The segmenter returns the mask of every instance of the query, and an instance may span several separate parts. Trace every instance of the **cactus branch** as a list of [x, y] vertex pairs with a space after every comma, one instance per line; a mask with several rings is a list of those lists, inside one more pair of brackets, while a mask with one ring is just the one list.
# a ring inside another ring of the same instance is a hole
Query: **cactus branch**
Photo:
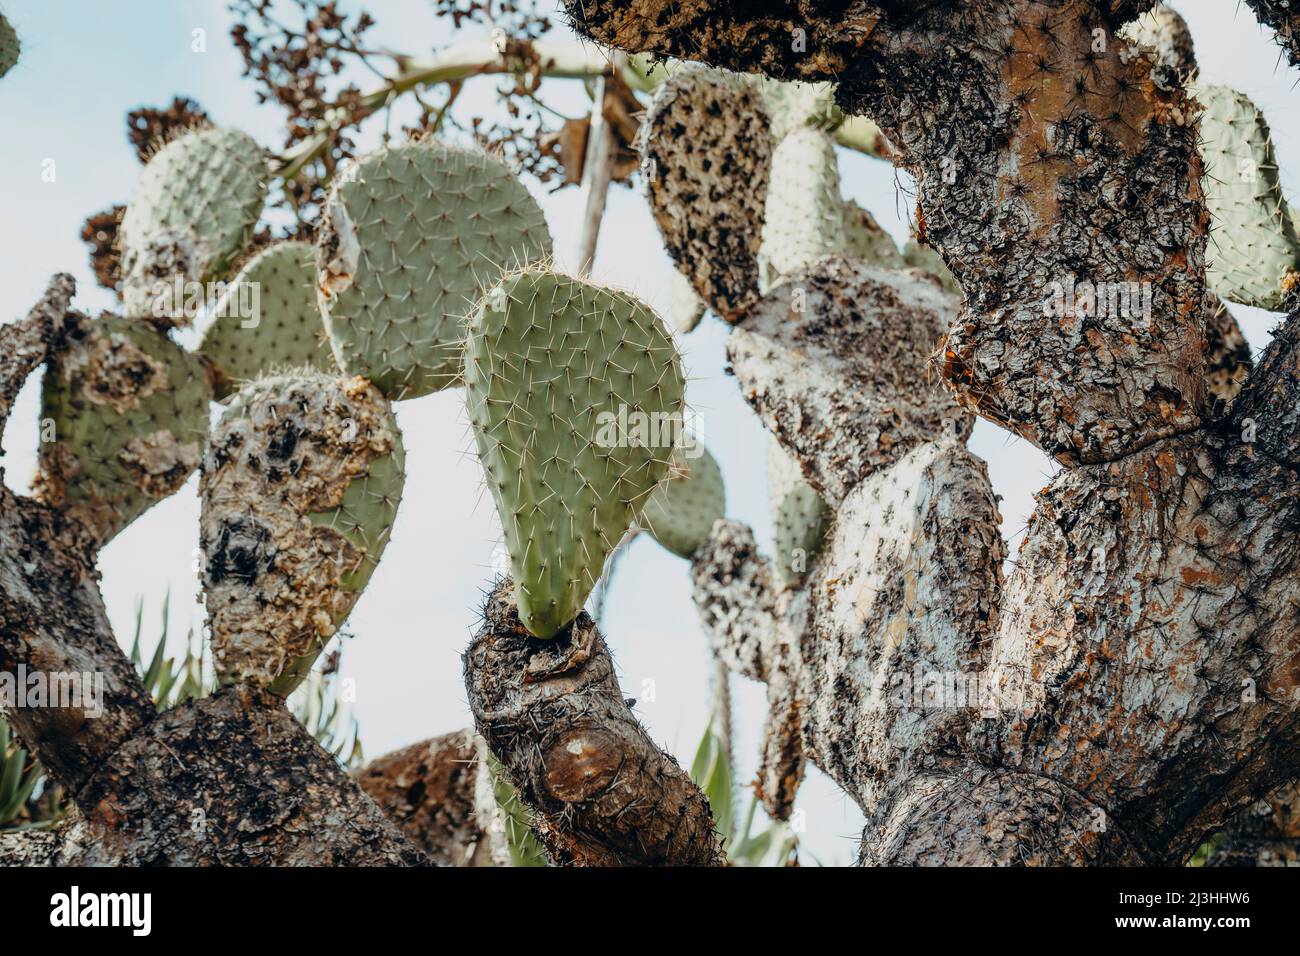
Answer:
[[29, 375], [44, 361], [55, 330], [69, 310], [72, 297], [75, 293], [75, 280], [65, 272], [52, 277], [45, 293], [23, 320], [0, 326], [0, 440], [14, 401]]
[[525, 801], [538, 812], [537, 831], [552, 860], [558, 865], [721, 865], [723, 861], [708, 801], [673, 758], [653, 743], [624, 700], [604, 639], [585, 612], [555, 638], [543, 641], [531, 637], [520, 622], [510, 579], [503, 579], [486, 599], [482, 627], [463, 656], [466, 687], [477, 727]]

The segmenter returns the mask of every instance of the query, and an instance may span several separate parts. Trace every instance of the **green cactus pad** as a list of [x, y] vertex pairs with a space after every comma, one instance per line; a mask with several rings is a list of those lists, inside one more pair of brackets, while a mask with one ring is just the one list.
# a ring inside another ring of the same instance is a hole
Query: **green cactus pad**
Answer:
[[[216, 305], [218, 316], [207, 331], [199, 351], [216, 363], [227, 380], [235, 386], [282, 370], [309, 368], [337, 376], [340, 372], [321, 321], [317, 300], [314, 245], [303, 242], [282, 242], [258, 254], [243, 268]], [[248, 315], [247, 306], [256, 303], [256, 315]]]
[[689, 559], [706, 541], [715, 522], [725, 516], [725, 490], [721, 471], [714, 457], [699, 443], [674, 450], [668, 478], [657, 487], [645, 507], [641, 522], [661, 545], [681, 557]]
[[146, 165], [123, 217], [118, 237], [122, 255], [123, 293], [129, 315], [164, 324], [184, 325], [188, 317], [180, 315], [172, 291], [176, 279], [205, 282], [224, 275], [250, 238], [264, 204], [269, 175], [264, 153], [254, 140], [236, 129], [207, 129], [186, 133], [162, 148]]
[[1202, 183], [1212, 226], [1206, 253], [1207, 283], [1211, 290], [1228, 301], [1281, 312], [1300, 281], [1300, 242], [1282, 190], [1274, 148], [1267, 121], [1249, 98], [1224, 86], [1195, 87], [1194, 96], [1206, 107], [1201, 117], [1201, 150], [1205, 165]]
[[767, 194], [760, 255], [762, 287], [766, 290], [788, 275], [822, 258], [845, 251], [844, 213], [836, 154], [832, 139], [823, 131], [809, 127], [794, 128], [777, 144], [772, 157], [771, 184]]
[[505, 532], [521, 620], [536, 637], [551, 638], [580, 612], [608, 557], [668, 470], [674, 443], [684, 439], [684, 382], [676, 349], [654, 313], [631, 297], [550, 272], [530, 270], [508, 277], [485, 295], [471, 320], [465, 366], [468, 411], [478, 450]]
[[781, 587], [786, 588], [800, 584], [822, 544], [830, 525], [831, 511], [817, 492], [804, 478], [796, 462], [779, 444], [774, 437], [769, 440], [768, 471], [769, 493], [772, 507], [774, 560], [772, 564], [774, 574]]
[[369, 580], [388, 541], [405, 482], [402, 439], [388, 403], [369, 382], [307, 371], [261, 379], [241, 387], [213, 433], [201, 480], [201, 544], [204, 556], [203, 582], [216, 668], [222, 680], [258, 682], [286, 695], [308, 674], [312, 663], [350, 611]]
[[21, 49], [20, 41], [12, 26], [4, 16], [0, 14], [0, 78], [8, 73], [19, 61]]
[[77, 326], [67, 333], [66, 346], [56, 352], [44, 378], [42, 398], [42, 438], [40, 462], [36, 485], [42, 498], [84, 518], [102, 545], [152, 505], [178, 490], [199, 463], [208, 426], [211, 389], [201, 362], [144, 322], [106, 314], [95, 320], [79, 318]]
[[388, 148], [364, 157], [337, 178], [327, 202], [316, 253], [322, 313], [338, 364], [349, 372], [367, 377], [390, 399], [412, 398], [460, 383], [466, 320], [482, 290], [494, 284], [504, 272], [549, 258], [552, 245], [540, 207], [505, 164], [477, 150], [461, 149], [437, 142], [418, 142]]

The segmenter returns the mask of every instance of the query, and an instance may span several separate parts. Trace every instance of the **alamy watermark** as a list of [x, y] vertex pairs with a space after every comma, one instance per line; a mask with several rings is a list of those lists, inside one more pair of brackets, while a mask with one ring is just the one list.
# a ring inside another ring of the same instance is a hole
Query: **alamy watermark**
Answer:
[[689, 426], [682, 412], [646, 412], [620, 404], [615, 411], [600, 411], [596, 417], [595, 444], [605, 449], [635, 447], [654, 449], [677, 449], [683, 457], [690, 459], [701, 457], [705, 449], [694, 428]]
[[216, 318], [238, 317], [241, 328], [256, 328], [260, 323], [260, 283], [255, 281], [242, 281], [230, 283], [222, 281], [201, 282], [184, 280], [178, 273], [170, 283], [158, 282], [149, 290], [154, 318], [175, 318], [183, 316], [191, 320], [201, 315]]
[[1147, 281], [1095, 282], [1077, 279], [1072, 274], [1063, 281], [1054, 281], [1049, 284], [1043, 303], [1043, 315], [1049, 318], [1061, 318], [1068, 314], [1078, 317], [1105, 319], [1112, 318], [1149, 324], [1153, 313], [1153, 285]]
[[37, 708], [80, 709], [86, 718], [97, 718], [103, 715], [104, 691], [104, 678], [102, 672], [29, 671], [25, 664], [19, 664], [16, 672], [0, 671], [0, 710], [7, 712], [18, 709]]

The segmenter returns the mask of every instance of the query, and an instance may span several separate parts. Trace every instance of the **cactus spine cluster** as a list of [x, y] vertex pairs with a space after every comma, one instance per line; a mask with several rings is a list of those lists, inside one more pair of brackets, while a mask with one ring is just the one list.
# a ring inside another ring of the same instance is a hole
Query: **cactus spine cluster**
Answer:
[[685, 409], [684, 381], [676, 348], [656, 315], [632, 297], [539, 268], [508, 276], [484, 296], [471, 320], [465, 362], [466, 400], [480, 458], [503, 525], [515, 583], [520, 617], [530, 632], [543, 639], [555, 635], [578, 614], [599, 577], [606, 560], [666, 473], [674, 445], [681, 440]]

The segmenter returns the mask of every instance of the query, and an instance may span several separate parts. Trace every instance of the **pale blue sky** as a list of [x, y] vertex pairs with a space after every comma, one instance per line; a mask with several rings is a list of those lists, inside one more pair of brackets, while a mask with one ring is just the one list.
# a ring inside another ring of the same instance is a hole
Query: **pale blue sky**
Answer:
[[[130, 197], [139, 166], [123, 132], [125, 111], [186, 93], [201, 102], [219, 124], [239, 127], [270, 147], [281, 142], [277, 112], [257, 105], [227, 36], [230, 20], [222, 2], [141, 0], [112, 7], [89, 0], [0, 0], [24, 41], [23, 61], [0, 85], [5, 131], [0, 150], [0, 322], [25, 314], [54, 270], [77, 275], [82, 309], [113, 308], [113, 298], [95, 285], [78, 233], [86, 216]], [[460, 392], [451, 391], [398, 406], [408, 452], [408, 485], [391, 544], [348, 626], [358, 636], [345, 646], [343, 675], [355, 680], [363, 743], [370, 755], [469, 724], [458, 656], [472, 632], [480, 590], [487, 585], [499, 531], [467, 433]], [[615, 581], [607, 614], [608, 634], [627, 696], [640, 696], [649, 680], [656, 695], [636, 708], [654, 736], [688, 765], [707, 718], [706, 654], [690, 596], [686, 563], [646, 539], [634, 544]], [[170, 587], [174, 636], [203, 621], [192, 557], [197, 544], [196, 481], [155, 508], [112, 542], [100, 558], [104, 593], [118, 636], [128, 642], [136, 597], [143, 596], [152, 620]], [[1294, 197], [1300, 169], [1300, 101], [1274, 47], [1245, 9], [1228, 0], [1185, 0], [1175, 5], [1191, 22], [1204, 80], [1234, 85], [1253, 97], [1271, 119], [1285, 182]], [[730, 515], [753, 524], [764, 546], [770, 543], [763, 431], [723, 372], [725, 328], [711, 319], [682, 342], [705, 440], [724, 467]], [[637, 293], [661, 310], [668, 304], [670, 266], [639, 191], [614, 188], [593, 277]], [[1053, 469], [1038, 450], [980, 422], [971, 447], [987, 461], [1003, 506], [1004, 532], [1014, 540]], [[808, 823], [803, 845], [823, 863], [851, 861], [862, 819], [854, 806], [814, 770], [799, 799]], [[906, 237], [907, 185], [889, 166], [857, 155], [840, 156], [845, 192], [869, 208], [897, 238]], [[374, 0], [366, 4], [379, 21], [371, 40], [418, 55], [453, 39], [419, 0]], [[34, 469], [38, 404], [33, 382], [21, 396], [5, 440], [7, 482], [23, 491]], [[742, 783], [753, 775], [764, 708], [762, 687], [735, 680]], [[572, 188], [552, 197], [540, 193], [562, 266], [569, 265], [576, 239], [577, 193]], [[1276, 316], [1234, 307], [1254, 347], [1264, 347]], [[471, 82], [460, 104], [465, 112], [491, 109], [493, 79]], [[555, 84], [560, 109], [577, 116], [583, 96], [579, 83]], [[193, 30], [206, 30], [207, 52], [191, 52]], [[372, 122], [360, 142], [374, 146], [382, 123]], [[41, 182], [42, 163], [54, 160], [55, 182]]]

